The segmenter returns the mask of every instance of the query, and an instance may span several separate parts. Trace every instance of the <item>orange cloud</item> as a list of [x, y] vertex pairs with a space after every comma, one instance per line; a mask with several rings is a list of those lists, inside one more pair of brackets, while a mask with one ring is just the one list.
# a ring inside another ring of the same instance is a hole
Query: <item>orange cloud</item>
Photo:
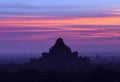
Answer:
[[[58, 37], [60, 36], [69, 38], [69, 37], [73, 39], [86, 39], [107, 38], [116, 37], [120, 37], [120, 33], [115, 31], [109, 30], [108, 31], [109, 27], [107, 28], [103, 28], [99, 26], [99, 25], [120, 25], [120, 18], [119, 16], [117, 17], [97, 17], [79, 18], [59, 19], [53, 19], [51, 18], [43, 19], [31, 17], [27, 19], [23, 18], [19, 18], [11, 19], [13, 18], [0, 19], [0, 28], [5, 26], [6, 28], [10, 28], [25, 27], [30, 29], [23, 29], [5, 30], [0, 31], [0, 33], [5, 33], [9, 32], [10, 33], [17, 32], [21, 32], [21, 33], [25, 32], [29, 32], [29, 33], [33, 32], [37, 32], [41, 33], [42, 32], [47, 32], [41, 35], [40, 34], [32, 35], [23, 35], [25, 36], [19, 39], [22, 40], [38, 40], [44, 38], [50, 38], [54, 36]], [[79, 25], [96, 25], [97, 26], [95, 27], [84, 27], [80, 26], [79, 28]], [[16, 38], [15, 38], [11, 38], [11, 40], [20, 40]], [[40, 27], [45, 28], [53, 28], [51, 29], [41, 29], [42, 28]], [[39, 27], [40, 29], [32, 29], [34, 28], [35, 27]], [[112, 40], [114, 41], [110, 43], [112, 43], [118, 40]], [[75, 25], [78, 25], [78, 27], [73, 26]], [[49, 31], [50, 35], [47, 34]], [[103, 40], [100, 42], [103, 43]], [[91, 32], [89, 31], [93, 31], [94, 32]], [[71, 26], [71, 27], [68, 26], [72, 25]], [[98, 26], [100, 27], [96, 28]], [[6, 40], [5, 37], [4, 40]], [[97, 43], [101, 41], [96, 42]], [[33, 28], [31, 29], [29, 28]], [[107, 39], [106, 41], [108, 41]], [[87, 32], [84, 32], [85, 31]], [[102, 32], [99, 32], [100, 31]], [[86, 41], [87, 43], [87, 40]]]
[[33, 19], [35, 18], [31, 19], [33, 18], [27, 19], [0, 19], [0, 26], [17, 26], [15, 27], [20, 26], [18, 27], [23, 26], [33, 26], [31, 27], [35, 26], [39, 27], [40, 26], [44, 26], [49, 27], [50, 25], [50, 27], [54, 26], [58, 26], [73, 25], [81, 25], [79, 24], [88, 25], [120, 25], [120, 17], [98, 17], [94, 18], [90, 17], [88, 18], [78, 18], [64, 19], [45, 19], [47, 20], [43, 19], [45, 20], [39, 19]]

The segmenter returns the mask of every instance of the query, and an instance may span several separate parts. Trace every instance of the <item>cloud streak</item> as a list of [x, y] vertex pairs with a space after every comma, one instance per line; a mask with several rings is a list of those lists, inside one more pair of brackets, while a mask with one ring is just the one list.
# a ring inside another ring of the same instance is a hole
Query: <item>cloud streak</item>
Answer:
[[42, 47], [44, 43], [47, 47], [47, 45], [51, 45], [48, 42], [52, 43], [56, 38], [61, 37], [62, 37], [71, 44], [74, 48], [79, 45], [99, 45], [120, 45], [120, 12], [119, 8], [112, 9], [94, 8], [96, 7], [72, 6], [36, 6], [24, 5], [18, 4], [20, 5], [0, 5], [0, 46], [7, 46], [5, 47], [14, 46], [16, 47], [21, 46], [31, 46], [38, 47], [38, 45], [42, 45]]

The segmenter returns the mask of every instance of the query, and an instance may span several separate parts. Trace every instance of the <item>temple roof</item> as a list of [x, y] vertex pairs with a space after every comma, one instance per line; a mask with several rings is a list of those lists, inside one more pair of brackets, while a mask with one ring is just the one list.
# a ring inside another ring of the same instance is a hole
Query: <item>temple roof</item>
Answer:
[[59, 52], [57, 53], [66, 52], [70, 52], [71, 53], [70, 49], [64, 42], [62, 38], [58, 38], [56, 41], [55, 45], [51, 48], [51, 51], [54, 52]]
[[64, 42], [62, 38], [58, 38], [56, 41], [55, 45], [53, 46], [65, 46]]

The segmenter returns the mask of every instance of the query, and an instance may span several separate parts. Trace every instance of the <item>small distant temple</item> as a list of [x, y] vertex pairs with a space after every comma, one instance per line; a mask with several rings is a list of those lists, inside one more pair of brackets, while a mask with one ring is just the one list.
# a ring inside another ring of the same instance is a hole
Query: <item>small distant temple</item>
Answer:
[[59, 70], [64, 69], [66, 70], [71, 69], [78, 69], [85, 66], [86, 65], [90, 63], [89, 57], [85, 57], [84, 55], [84, 57], [80, 56], [78, 56], [78, 52], [77, 51], [73, 52], [72, 52], [70, 47], [67, 46], [64, 42], [62, 38], [58, 38], [56, 41], [56, 42], [49, 50], [49, 52], [46, 52], [42, 53], [42, 57], [38, 58], [39, 59], [33, 58], [31, 60], [32, 65], [39, 66], [39, 68], [44, 69], [61, 69]]

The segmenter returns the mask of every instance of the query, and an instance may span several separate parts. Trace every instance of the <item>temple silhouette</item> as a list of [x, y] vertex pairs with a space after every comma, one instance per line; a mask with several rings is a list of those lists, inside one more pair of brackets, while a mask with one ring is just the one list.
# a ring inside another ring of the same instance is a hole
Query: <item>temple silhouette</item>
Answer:
[[70, 47], [65, 44], [62, 38], [58, 38], [56, 41], [56, 42], [49, 50], [49, 52], [46, 52], [42, 53], [42, 57], [36, 58], [32, 58], [31, 60], [31, 64], [30, 62], [31, 67], [35, 68], [35, 67], [40, 69], [49, 70], [66, 70], [75, 69], [73, 70], [82, 68], [84, 69], [90, 62], [90, 61], [89, 57], [78, 56], [78, 52], [77, 51], [73, 52], [72, 52]]
[[[24, 82], [28, 81], [33, 82], [70, 82], [120, 82], [120, 64], [114, 64], [107, 63], [109, 64], [101, 63], [91, 63], [89, 57], [78, 55], [78, 52], [72, 52], [70, 47], [65, 44], [62, 38], [58, 38], [55, 44], [50, 48], [48, 52], [46, 52], [42, 53], [42, 56], [38, 58], [32, 58], [30, 62], [23, 64], [14, 64], [0, 65], [0, 82]], [[99, 59], [99, 55], [97, 55], [97, 60]]]

